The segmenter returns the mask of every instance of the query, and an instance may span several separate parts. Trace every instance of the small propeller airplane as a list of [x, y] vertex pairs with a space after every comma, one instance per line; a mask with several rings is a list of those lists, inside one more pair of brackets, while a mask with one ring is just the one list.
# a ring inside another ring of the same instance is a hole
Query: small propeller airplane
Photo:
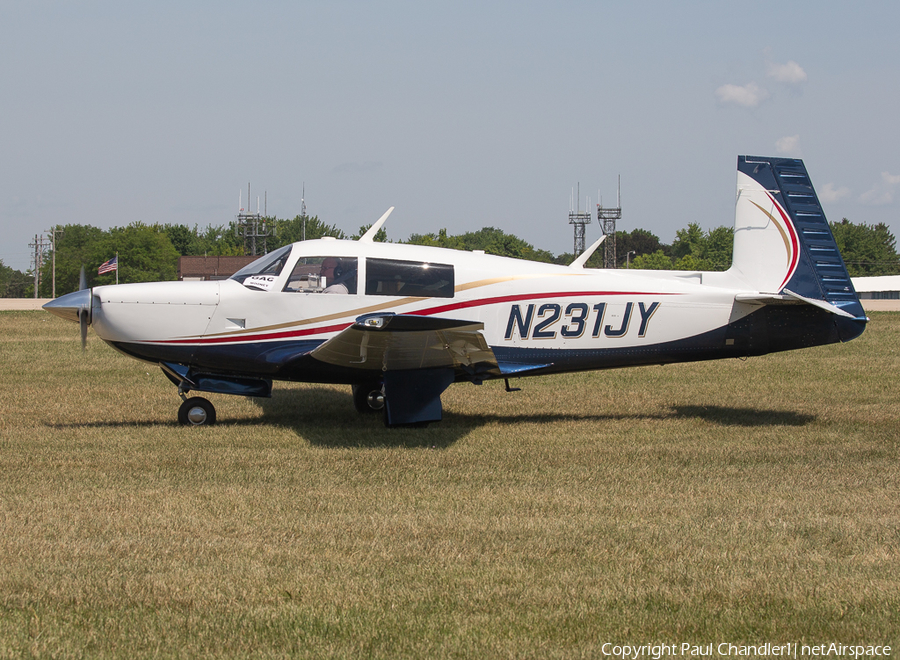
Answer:
[[424, 425], [442, 419], [441, 394], [453, 383], [505, 379], [507, 391], [511, 377], [751, 356], [851, 340], [863, 333], [867, 320], [802, 160], [740, 156], [738, 162], [733, 265], [725, 272], [602, 270], [583, 267], [603, 237], [566, 267], [443, 248], [373, 242], [393, 206], [357, 241], [321, 239], [295, 243], [269, 253], [223, 281], [147, 283], [99, 286], [62, 296], [43, 306], [51, 313], [80, 323], [83, 343], [89, 324], [101, 339], [126, 355], [160, 366], [183, 400], [177, 419], [186, 426], [215, 424], [216, 410], [207, 399], [187, 393], [206, 392], [269, 398], [274, 380], [350, 384], [358, 412], [382, 412], [386, 426]]

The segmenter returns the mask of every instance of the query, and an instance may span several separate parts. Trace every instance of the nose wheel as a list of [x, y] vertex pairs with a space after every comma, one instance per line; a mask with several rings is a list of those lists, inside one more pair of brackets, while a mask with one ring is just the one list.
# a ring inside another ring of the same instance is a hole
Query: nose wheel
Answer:
[[192, 397], [184, 400], [179, 409], [178, 416], [179, 423], [186, 426], [207, 426], [215, 424], [216, 420], [216, 412], [212, 403], [206, 399], [201, 397]]

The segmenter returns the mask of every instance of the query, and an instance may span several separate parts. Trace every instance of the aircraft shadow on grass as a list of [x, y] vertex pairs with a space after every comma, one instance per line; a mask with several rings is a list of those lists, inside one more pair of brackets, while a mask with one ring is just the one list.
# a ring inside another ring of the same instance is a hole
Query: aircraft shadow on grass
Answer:
[[[361, 415], [354, 412], [351, 395], [334, 389], [313, 387], [299, 390], [274, 390], [272, 398], [252, 400], [261, 409], [262, 418], [229, 420], [224, 409], [218, 423], [225, 425], [255, 427], [270, 425], [288, 428], [314, 446], [336, 448], [375, 448], [394, 447], [417, 448], [447, 448], [472, 431], [491, 423], [510, 424], [524, 423], [545, 424], [572, 422], [606, 423], [633, 420], [649, 420], [698, 419], [725, 427], [802, 427], [815, 421], [816, 416], [793, 411], [719, 406], [674, 405], [667, 412], [618, 414], [614, 413], [542, 413], [518, 415], [491, 412], [463, 414], [445, 410], [443, 421], [424, 428], [385, 428], [378, 414]], [[158, 418], [125, 422], [105, 421], [77, 424], [47, 424], [53, 428], [95, 427], [109, 429], [160, 425]], [[177, 420], [162, 423], [177, 426]]]
[[340, 448], [353, 447], [448, 447], [470, 432], [490, 423], [514, 424], [519, 423], [553, 423], [578, 421], [604, 423], [628, 420], [664, 420], [694, 418], [718, 425], [748, 428], [778, 426], [802, 427], [816, 420], [816, 416], [787, 410], [770, 410], [721, 406], [672, 406], [669, 412], [640, 414], [566, 413], [546, 413], [526, 415], [506, 415], [492, 412], [463, 414], [445, 411], [443, 421], [425, 428], [391, 429], [383, 427], [377, 415], [358, 415], [353, 411], [351, 395], [329, 389], [312, 389], [297, 391], [275, 391], [271, 399], [254, 399], [264, 412], [262, 422], [290, 427], [315, 446]]

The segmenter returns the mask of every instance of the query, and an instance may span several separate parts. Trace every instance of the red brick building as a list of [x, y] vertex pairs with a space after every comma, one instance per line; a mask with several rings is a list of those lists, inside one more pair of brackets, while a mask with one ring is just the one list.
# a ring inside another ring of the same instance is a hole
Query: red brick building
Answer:
[[179, 280], [184, 281], [215, 280], [226, 279], [245, 266], [260, 257], [248, 256], [181, 256], [178, 261], [177, 275]]

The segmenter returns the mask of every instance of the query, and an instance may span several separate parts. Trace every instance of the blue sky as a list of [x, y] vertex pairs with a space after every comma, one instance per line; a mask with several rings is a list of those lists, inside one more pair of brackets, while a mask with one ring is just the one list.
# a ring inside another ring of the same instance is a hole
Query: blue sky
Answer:
[[[453, 234], [493, 225], [555, 253], [573, 250], [568, 218], [573, 189], [580, 183], [582, 210], [599, 199], [612, 206], [621, 174], [623, 216], [619, 229], [646, 228], [668, 243], [690, 221], [708, 228], [732, 224], [736, 159], [739, 154], [802, 156], [830, 219], [887, 224], [900, 233], [900, 139], [897, 128], [900, 99], [900, 4], [887, 2], [446, 2], [152, 2], [3, 2], [3, 37], [0, 41], [0, 260], [22, 271], [31, 265], [29, 242], [55, 224], [80, 223], [106, 228], [136, 222], [227, 225], [252, 186], [251, 209], [265, 193], [269, 215], [297, 216], [304, 182], [309, 213], [350, 233], [397, 206], [386, 227], [393, 240], [445, 228]], [[596, 222], [587, 228], [588, 243], [601, 235]]]

